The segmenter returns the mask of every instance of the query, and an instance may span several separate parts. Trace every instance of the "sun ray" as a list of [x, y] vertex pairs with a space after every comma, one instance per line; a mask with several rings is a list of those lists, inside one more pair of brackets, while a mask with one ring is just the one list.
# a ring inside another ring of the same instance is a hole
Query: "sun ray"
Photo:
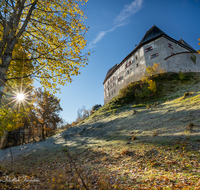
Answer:
[[19, 100], [17, 101], [23, 101], [25, 97], [26, 96], [22, 93], [19, 93], [16, 98]]
[[[33, 89], [26, 91], [28, 89], [26, 88], [23, 89], [23, 87], [21, 85], [18, 90], [17, 88], [16, 90], [11, 87], [10, 87], [6, 84], [9, 88], [12, 91], [8, 95], [13, 97], [6, 97], [4, 102], [7, 104], [2, 105], [2, 108], [5, 107], [9, 106], [11, 108], [10, 109], [8, 113], [10, 113], [15, 110], [17, 109], [17, 112], [20, 113], [21, 107], [22, 106], [26, 109], [29, 104], [30, 104], [29, 99], [30, 101], [31, 92], [35, 90]], [[2, 118], [4, 122], [6, 118], [7, 118], [7, 115], [9, 118], [9, 114], [7, 114]], [[6, 102], [9, 101], [8, 103]], [[10, 106], [8, 105], [12, 105]]]
[[[30, 85], [32, 86], [26, 86], [26, 82], [25, 84], [23, 80], [24, 66], [24, 58], [23, 61], [23, 68], [21, 74], [21, 81], [20, 81], [15, 84], [14, 82], [14, 86], [10, 86], [9, 83], [7, 83], [0, 79], [0, 81], [4, 84], [4, 88], [2, 90], [4, 93], [4, 97], [2, 100], [0, 107], [2, 111], [3, 114], [1, 120], [2, 121], [7, 125], [7, 120], [8, 120], [13, 117], [14, 117], [17, 123], [21, 121], [21, 119], [23, 120], [24, 115], [28, 116], [29, 114], [29, 112], [27, 108], [30, 106], [31, 108], [31, 103], [33, 103], [32, 97], [34, 89], [31, 82]], [[18, 87], [16, 87], [16, 84], [18, 84]], [[29, 121], [29, 119], [31, 118], [27, 117]], [[22, 118], [19, 117], [23, 116], [22, 117]]]
[[3, 106], [5, 107], [16, 101], [14, 98], [13, 100], [5, 105]]
[[0, 81], [6, 85], [14, 94], [15, 92], [15, 91], [12, 87], [7, 84], [1, 79], [0, 80]]

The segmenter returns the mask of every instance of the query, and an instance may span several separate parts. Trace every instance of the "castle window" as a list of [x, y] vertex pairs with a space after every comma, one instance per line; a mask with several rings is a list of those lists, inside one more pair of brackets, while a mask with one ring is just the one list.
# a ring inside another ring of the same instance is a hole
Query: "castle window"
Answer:
[[137, 60], [137, 55], [135, 59]]
[[138, 67], [138, 63], [137, 62], [136, 67]]
[[173, 49], [173, 45], [168, 43], [168, 47], [172, 49]]
[[151, 58], [154, 58], [158, 56], [158, 53], [151, 55]]
[[118, 82], [120, 82], [123, 78], [123, 76], [122, 76], [118, 78]]
[[116, 92], [114, 89], [114, 94]]
[[128, 69], [127, 74], [129, 74], [129, 70]]
[[152, 46], [150, 47], [145, 49], [145, 51], [146, 53], [153, 50]]
[[132, 62], [133, 63], [136, 61], [133, 59]]
[[130, 61], [125, 65], [125, 69], [131, 65], [132, 63], [132, 61]]
[[109, 92], [109, 88], [108, 86], [108, 90]]

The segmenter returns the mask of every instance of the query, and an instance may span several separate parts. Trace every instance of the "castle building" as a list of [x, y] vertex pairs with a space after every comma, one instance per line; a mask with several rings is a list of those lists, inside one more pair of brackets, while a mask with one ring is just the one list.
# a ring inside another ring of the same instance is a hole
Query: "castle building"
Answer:
[[172, 38], [165, 33], [156, 26], [155, 25], [148, 30], [143, 38], [140, 43], [136, 46], [134, 50], [123, 59], [120, 64], [114, 65], [107, 73], [103, 83], [104, 87], [104, 104], [108, 103], [112, 98], [118, 95], [120, 89], [132, 82], [138, 81], [142, 79], [144, 75], [147, 66], [153, 66], [153, 63], [159, 63], [162, 69], [163, 69], [167, 72], [200, 72], [200, 54], [187, 43], [181, 39], [178, 41]]

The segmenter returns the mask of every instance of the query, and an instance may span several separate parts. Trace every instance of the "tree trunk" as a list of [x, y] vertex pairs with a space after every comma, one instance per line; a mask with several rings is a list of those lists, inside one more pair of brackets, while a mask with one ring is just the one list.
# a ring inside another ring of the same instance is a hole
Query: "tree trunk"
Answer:
[[25, 128], [23, 126], [23, 133], [22, 142], [22, 146], [24, 142], [25, 144]]
[[0, 104], [1, 106], [1, 101], [4, 91], [6, 81], [5, 77], [5, 73], [2, 71], [3, 69], [4, 68], [0, 67]]
[[46, 127], [46, 138], [48, 136], [48, 132]]
[[45, 139], [44, 129], [44, 125], [42, 125], [42, 139]]
[[28, 142], [29, 144], [29, 140], [31, 135], [31, 128], [28, 128]]
[[32, 135], [33, 142], [35, 142], [35, 128], [33, 126]]
[[39, 0], [34, 0], [34, 1], [30, 7], [26, 16], [23, 21], [23, 23], [19, 30], [18, 31], [17, 35], [16, 32], [18, 28], [22, 13], [23, 12], [25, 7], [24, 8], [25, 1], [20, 2], [18, 9], [18, 17], [15, 16], [17, 16], [16, 14], [12, 14], [8, 21], [5, 21], [5, 26], [3, 26], [3, 35], [1, 40], [0, 41], [0, 56], [1, 60], [0, 69], [0, 106], [6, 81], [6, 74], [8, 70], [10, 63], [12, 59], [12, 54], [15, 46], [18, 42], [18, 40], [22, 35], [26, 28], [31, 16], [34, 9], [38, 1]]

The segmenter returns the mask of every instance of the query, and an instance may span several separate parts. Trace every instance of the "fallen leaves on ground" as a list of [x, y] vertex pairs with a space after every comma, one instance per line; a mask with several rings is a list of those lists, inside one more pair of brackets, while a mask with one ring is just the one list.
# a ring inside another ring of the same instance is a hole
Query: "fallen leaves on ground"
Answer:
[[[138, 144], [140, 143], [127, 145], [122, 148], [111, 146], [104, 148], [88, 149], [83, 151], [83, 153], [78, 155], [73, 151], [72, 158], [78, 169], [78, 173], [75, 171], [66, 154], [65, 149], [58, 152], [42, 152], [36, 156], [33, 154], [26, 157], [22, 157], [17, 160], [12, 172], [9, 172], [10, 168], [7, 161], [1, 169], [5, 171], [3, 176], [0, 176], [0, 185], [1, 189], [81, 189], [85, 189], [79, 176], [79, 173], [87, 186], [87, 188], [92, 190], [95, 189], [147, 189], [200, 189], [200, 151], [191, 149], [191, 143], [195, 143], [188, 140], [184, 142], [173, 142], [173, 145], [161, 146], [146, 143]], [[19, 181], [13, 182], [9, 182], [5, 180], [8, 179], [16, 179]]]

